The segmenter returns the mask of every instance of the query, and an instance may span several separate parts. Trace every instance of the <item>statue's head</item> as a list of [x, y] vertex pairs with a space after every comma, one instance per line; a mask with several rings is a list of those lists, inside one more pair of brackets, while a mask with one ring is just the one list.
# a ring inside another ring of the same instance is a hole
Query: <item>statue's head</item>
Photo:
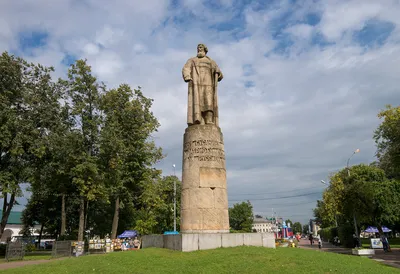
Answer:
[[208, 49], [206, 45], [202, 44], [198, 44], [197, 49], [197, 57], [201, 58], [205, 56], [206, 56], [206, 55], [208, 51]]

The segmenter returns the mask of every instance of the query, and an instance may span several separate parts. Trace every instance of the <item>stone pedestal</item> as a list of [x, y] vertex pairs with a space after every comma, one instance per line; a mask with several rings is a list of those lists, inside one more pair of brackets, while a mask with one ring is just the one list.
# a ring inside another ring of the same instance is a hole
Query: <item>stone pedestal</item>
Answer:
[[183, 163], [182, 186], [181, 209], [181, 233], [224, 233], [229, 232], [229, 222], [227, 192], [225, 156], [224, 152], [223, 135], [220, 128], [214, 125], [193, 125], [186, 128], [184, 136]]
[[219, 248], [225, 248], [241, 246], [255, 246], [271, 248], [276, 248], [274, 233], [199, 233], [184, 233], [186, 234], [170, 235], [146, 235], [142, 237], [142, 247], [147, 248], [151, 247], [164, 248], [186, 252]]

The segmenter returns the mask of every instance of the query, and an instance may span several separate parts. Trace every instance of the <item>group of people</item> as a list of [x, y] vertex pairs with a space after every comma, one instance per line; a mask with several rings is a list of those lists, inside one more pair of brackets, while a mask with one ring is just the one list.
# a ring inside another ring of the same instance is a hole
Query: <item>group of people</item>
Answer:
[[138, 249], [140, 248], [140, 240], [136, 237], [133, 239], [127, 239], [122, 242], [121, 249], [122, 250]]
[[[380, 237], [380, 241], [381, 240], [384, 252], [386, 252], [390, 251], [390, 245], [386, 236], [384, 234]], [[353, 237], [355, 248], [357, 248], [361, 247], [361, 242], [359, 238], [354, 234], [353, 233]], [[339, 246], [340, 244], [340, 240], [338, 236], [335, 236], [333, 240], [333, 244]], [[309, 234], [308, 238], [310, 242], [310, 246], [314, 244], [314, 236], [311, 234]], [[322, 246], [322, 240], [320, 236], [321, 235], [317, 235], [318, 242], [318, 246], [321, 250]]]

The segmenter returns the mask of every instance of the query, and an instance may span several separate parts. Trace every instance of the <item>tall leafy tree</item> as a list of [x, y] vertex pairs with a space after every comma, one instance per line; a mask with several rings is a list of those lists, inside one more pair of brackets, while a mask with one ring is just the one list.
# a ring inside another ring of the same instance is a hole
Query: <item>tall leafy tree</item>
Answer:
[[132, 202], [136, 195], [140, 192], [141, 186], [145, 187], [153, 181], [152, 175], [153, 171], [152, 167], [156, 162], [162, 158], [161, 149], [157, 147], [150, 137], [155, 132], [159, 126], [158, 121], [151, 111], [152, 100], [145, 97], [139, 88], [132, 91], [129, 85], [123, 84], [116, 89], [112, 89], [103, 96], [101, 102], [101, 108], [105, 116], [104, 124], [101, 131], [100, 144], [100, 153], [106, 178], [108, 188], [112, 196], [111, 198], [114, 202], [114, 213], [111, 234], [111, 238], [116, 238], [118, 227], [119, 213], [121, 202]]
[[306, 223], [304, 226], [303, 224], [302, 231], [303, 234], [308, 234], [309, 232], [309, 227]]
[[[39, 107], [37, 117], [43, 116], [43, 121], [47, 120], [46, 127], [46, 133], [38, 139], [36, 143], [39, 148], [41, 153], [32, 163], [32, 174], [30, 182], [30, 189], [33, 193], [26, 209], [27, 216], [31, 216], [33, 212], [33, 216], [37, 216], [38, 212], [42, 213], [41, 218], [34, 220], [42, 224], [46, 222], [46, 228], [52, 227], [57, 228], [52, 235], [64, 235], [66, 230], [66, 216], [65, 205], [67, 189], [71, 189], [71, 178], [68, 173], [71, 167], [68, 160], [71, 153], [71, 147], [75, 147], [71, 133], [72, 122], [69, 118], [68, 105], [62, 104], [62, 100], [66, 100], [66, 94], [63, 93], [62, 83], [59, 82], [50, 84], [51, 92], [47, 94], [42, 92], [41, 97], [36, 101]], [[61, 205], [61, 226], [54, 226], [54, 223], [49, 223], [48, 219], [57, 220], [60, 218], [55, 218], [54, 214], [59, 213], [60, 203]], [[33, 222], [25, 222], [25, 225], [29, 225]], [[48, 210], [49, 204], [51, 209], [51, 215]], [[32, 220], [32, 218], [24, 218], [24, 220]]]
[[251, 232], [254, 217], [253, 216], [253, 208], [249, 200], [246, 202], [238, 203], [234, 204], [232, 208], [229, 208], [229, 217], [230, 225], [231, 229], [238, 231], [249, 232]]
[[399, 203], [400, 205], [400, 182], [395, 180], [388, 180], [386, 179], [382, 181], [367, 182], [362, 184], [363, 189], [360, 194], [361, 199], [365, 201], [367, 208], [367, 213], [364, 219], [364, 223], [375, 225], [380, 231], [382, 234], [382, 225], [391, 225], [400, 222], [400, 214], [398, 208]]
[[153, 183], [147, 185], [140, 197], [140, 202], [136, 204], [137, 211], [136, 212], [136, 219], [134, 228], [142, 234], [159, 234], [164, 232], [173, 230], [173, 197], [174, 189], [173, 191], [174, 182], [176, 183], [177, 195], [176, 193], [177, 203], [177, 207], [176, 211], [177, 217], [177, 230], [179, 230], [180, 216], [180, 207], [181, 183], [176, 176], [167, 176], [155, 179]]
[[292, 228], [294, 233], [301, 233], [302, 231], [302, 226], [300, 222], [294, 222]]
[[377, 145], [377, 155], [379, 162], [379, 166], [384, 169], [386, 173], [389, 178], [393, 178], [400, 179], [400, 106], [394, 107], [390, 105], [387, 105], [386, 108], [379, 113], [378, 116], [382, 121], [381, 123], [375, 131], [374, 138]]
[[101, 93], [105, 90], [104, 84], [98, 82], [96, 77], [92, 75], [91, 68], [86, 62], [86, 60], [77, 60], [75, 64], [72, 64], [68, 72], [68, 80], [63, 82], [69, 97], [67, 104], [70, 104], [70, 114], [74, 122], [73, 132], [74, 142], [74, 149], [71, 155], [74, 166], [70, 169], [70, 174], [73, 184], [77, 187], [80, 197], [78, 241], [83, 241], [85, 223], [85, 209], [87, 209], [89, 201], [93, 200], [104, 194], [104, 189], [101, 176], [102, 176], [98, 163], [99, 145], [99, 133], [101, 122], [101, 113], [99, 109]]
[[55, 126], [55, 121], [60, 109], [59, 101], [61, 92], [51, 80], [51, 74], [53, 68], [29, 63], [5, 52], [0, 57], [0, 184], [3, 201], [3, 210], [0, 225], [0, 237], [3, 232], [12, 208], [16, 201], [16, 197], [21, 194], [20, 183], [30, 182], [35, 171], [34, 163], [44, 156], [49, 138]]
[[399, 220], [399, 216], [397, 208], [399, 201], [399, 182], [395, 180], [388, 180], [385, 175], [384, 171], [375, 165], [366, 165], [362, 164], [353, 166], [348, 170], [344, 169], [331, 176], [331, 186], [325, 190], [322, 201], [318, 201], [317, 207], [314, 211], [315, 216], [322, 221], [323, 227], [332, 226], [335, 214], [339, 216], [338, 220], [340, 224], [353, 223], [354, 217], [357, 221], [358, 226], [363, 225], [369, 225], [373, 224], [380, 227], [384, 224], [393, 224]]
[[339, 220], [340, 222], [341, 212], [343, 211], [344, 187], [345, 189], [344, 179], [348, 174], [348, 170], [343, 170], [340, 172], [334, 173], [330, 175], [330, 180], [329, 187], [326, 188], [323, 193], [323, 198], [321, 201], [317, 200], [317, 206], [314, 210], [314, 215], [322, 227], [330, 227], [336, 225]]

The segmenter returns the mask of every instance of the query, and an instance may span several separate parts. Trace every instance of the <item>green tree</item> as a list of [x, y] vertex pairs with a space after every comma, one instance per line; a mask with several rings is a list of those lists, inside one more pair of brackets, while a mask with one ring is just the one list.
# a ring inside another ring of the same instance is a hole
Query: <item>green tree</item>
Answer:
[[250, 232], [252, 231], [253, 217], [253, 208], [249, 200], [246, 202], [238, 203], [234, 204], [232, 208], [229, 208], [229, 218], [231, 230], [232, 229], [237, 231]]
[[288, 220], [285, 220], [286, 225], [289, 226], [289, 223], [291, 228], [293, 227], [293, 223], [290, 219], [286, 219]]
[[180, 215], [181, 195], [182, 185], [180, 180], [175, 176], [165, 176], [160, 180], [159, 185], [159, 194], [163, 202], [161, 203], [157, 212], [157, 219], [159, 233], [163, 233], [165, 231], [173, 231], [174, 217], [173, 213], [174, 211], [174, 181], [176, 185], [176, 221], [177, 231], [181, 230], [180, 229]]
[[317, 201], [317, 206], [314, 210], [314, 215], [319, 223], [320, 223], [322, 228], [336, 226], [338, 221], [340, 220], [341, 213], [343, 210], [342, 204], [343, 206], [344, 192], [345, 188], [344, 179], [347, 177], [348, 171], [344, 169], [340, 172], [330, 174], [330, 182], [328, 187], [324, 190], [323, 194], [323, 198], [321, 201]]
[[378, 118], [383, 120], [376, 130], [375, 129], [374, 139], [377, 145], [377, 156], [379, 161], [378, 165], [383, 169], [384, 169], [388, 177], [391, 178], [400, 179], [400, 106], [394, 107], [387, 105], [385, 109], [378, 114]]
[[78, 241], [83, 241], [85, 223], [85, 210], [88, 206], [88, 202], [100, 197], [104, 195], [104, 189], [102, 175], [98, 165], [99, 141], [99, 133], [102, 117], [99, 109], [101, 93], [105, 90], [105, 85], [97, 83], [97, 78], [92, 75], [91, 71], [91, 67], [87, 65], [86, 60], [77, 60], [75, 64], [72, 64], [68, 72], [68, 80], [63, 82], [70, 99], [71, 105], [71, 110], [70, 115], [73, 119], [74, 125], [74, 140], [75, 150], [72, 155], [75, 165], [70, 169], [70, 174], [72, 181], [79, 191], [80, 198]]
[[3, 210], [0, 225], [0, 237], [3, 232], [12, 208], [16, 202], [16, 198], [21, 194], [20, 184], [30, 182], [34, 170], [33, 163], [44, 156], [46, 144], [54, 126], [54, 118], [58, 115], [60, 94], [51, 80], [51, 74], [53, 68], [29, 63], [5, 52], [0, 56], [0, 187], [3, 200]]
[[[32, 216], [36, 216], [40, 212], [42, 216], [34, 221], [45, 224], [46, 230], [51, 231], [51, 235], [56, 237], [65, 235], [66, 229], [66, 195], [70, 195], [72, 191], [76, 191], [76, 188], [71, 185], [72, 179], [69, 175], [72, 166], [69, 159], [73, 153], [71, 148], [76, 149], [75, 146], [72, 129], [73, 124], [69, 116], [67, 105], [62, 106], [59, 101], [67, 99], [63, 93], [62, 85], [58, 82], [49, 84], [51, 92], [44, 93], [44, 88], [37, 99], [38, 111], [36, 117], [42, 117], [43, 121], [49, 120], [46, 124], [46, 134], [37, 139], [36, 143], [41, 149], [40, 157], [36, 157], [32, 163], [32, 175], [30, 179], [30, 189], [32, 192], [28, 205], [24, 211], [25, 216], [24, 223], [27, 228], [32, 224]], [[58, 218], [53, 215], [62, 213]], [[61, 219], [61, 225], [57, 222]]]
[[348, 223], [352, 224], [355, 217], [359, 226], [363, 224], [369, 225], [374, 224], [380, 227], [383, 223], [390, 224], [397, 222], [399, 214], [396, 208], [399, 201], [399, 186], [397, 181], [387, 179], [384, 171], [375, 165], [366, 165], [362, 164], [360, 165], [352, 166], [349, 170], [343, 169], [331, 176], [331, 181], [330, 186], [324, 192], [322, 201], [318, 201], [317, 208], [313, 211], [318, 220], [322, 220], [323, 227], [327, 227], [332, 226], [335, 214], [338, 218], [338, 222], [343, 225]]
[[303, 224], [302, 230], [303, 235], [304, 234], [308, 234], [309, 232], [309, 225], [305, 224], [304, 226]]
[[152, 133], [156, 131], [159, 125], [158, 121], [151, 111], [152, 100], [145, 97], [139, 89], [132, 91], [128, 85], [124, 84], [115, 89], [109, 91], [102, 97], [101, 104], [101, 109], [104, 113], [105, 119], [101, 132], [100, 141], [100, 156], [102, 161], [107, 183], [107, 188], [113, 197], [114, 203], [114, 213], [111, 236], [113, 239], [116, 238], [118, 226], [121, 196], [125, 202], [132, 202], [134, 197], [131, 194], [137, 195], [141, 185], [145, 186], [152, 183], [152, 176], [148, 175], [152, 173], [152, 166], [162, 158], [162, 154], [161, 149], [156, 147], [155, 143], [150, 138]]
[[180, 212], [181, 183], [176, 176], [166, 176], [166, 177], [155, 179], [153, 184], [147, 185], [140, 197], [140, 202], [137, 206], [135, 226], [134, 228], [144, 235], [147, 234], [159, 234], [164, 232], [173, 230], [173, 182], [176, 181], [177, 191], [177, 230], [179, 230]]
[[302, 227], [301, 223], [297, 222], [296, 222], [294, 223], [293, 224], [292, 229], [294, 233], [294, 234], [299, 233], [303, 232], [302, 231]]

